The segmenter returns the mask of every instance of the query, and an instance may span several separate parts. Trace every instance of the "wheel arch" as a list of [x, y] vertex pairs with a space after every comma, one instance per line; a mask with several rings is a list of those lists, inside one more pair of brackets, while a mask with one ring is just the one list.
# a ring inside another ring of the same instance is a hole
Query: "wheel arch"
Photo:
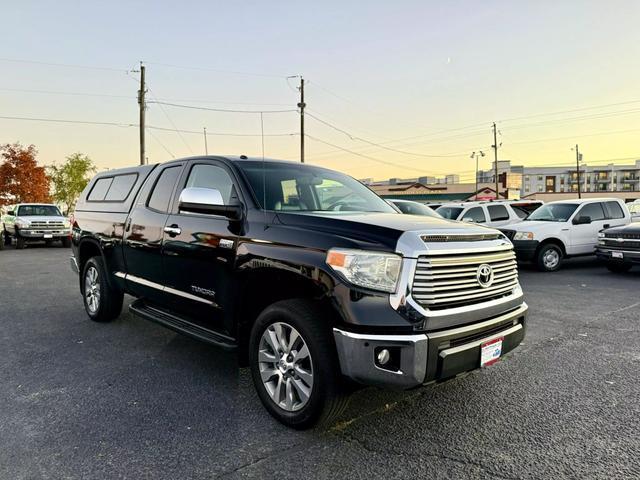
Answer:
[[536, 250], [536, 257], [543, 247], [547, 245], [552, 244], [558, 246], [561, 250], [563, 257], [567, 257], [567, 253], [565, 243], [561, 239], [554, 237], [550, 237], [540, 242]]

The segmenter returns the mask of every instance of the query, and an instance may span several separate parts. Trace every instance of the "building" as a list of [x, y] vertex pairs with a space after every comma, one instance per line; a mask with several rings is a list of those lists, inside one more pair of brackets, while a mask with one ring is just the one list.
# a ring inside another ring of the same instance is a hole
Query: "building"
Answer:
[[[384, 198], [398, 198], [427, 203], [434, 203], [471, 200], [480, 199], [490, 199], [495, 198], [494, 184], [479, 184], [477, 193], [475, 183], [430, 184], [426, 185], [420, 182], [412, 183], [389, 184], [383, 185], [370, 184], [369, 187], [380, 196]], [[508, 191], [500, 191], [501, 198], [508, 198]]]
[[[498, 161], [498, 168], [499, 178], [503, 175], [514, 180], [513, 185], [518, 175], [521, 181], [520, 190], [522, 197], [545, 193], [577, 193], [579, 183], [581, 192], [586, 193], [620, 192], [629, 193], [631, 197], [640, 197], [640, 160], [636, 160], [635, 164], [623, 165], [610, 164], [605, 166], [590, 166], [586, 164], [580, 166], [579, 174], [575, 165], [552, 167], [534, 167], [512, 166], [510, 161]], [[478, 180], [484, 182], [495, 177], [492, 169], [478, 172]]]
[[420, 183], [424, 185], [429, 185], [433, 184], [437, 185], [448, 184], [456, 184], [460, 183], [460, 176], [457, 174], [448, 174], [443, 177], [428, 176], [424, 176], [413, 178], [404, 179], [398, 178], [391, 178], [387, 180], [375, 181], [371, 178], [360, 179], [360, 182], [370, 186], [403, 185], [409, 185], [417, 183]]

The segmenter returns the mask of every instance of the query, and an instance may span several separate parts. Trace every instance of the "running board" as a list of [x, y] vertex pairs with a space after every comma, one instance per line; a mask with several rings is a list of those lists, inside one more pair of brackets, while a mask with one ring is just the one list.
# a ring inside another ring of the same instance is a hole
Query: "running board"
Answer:
[[227, 350], [235, 350], [238, 346], [232, 337], [206, 329], [192, 323], [187, 320], [165, 310], [157, 308], [148, 304], [143, 299], [139, 299], [130, 304], [129, 308], [130, 312], [140, 317], [158, 324], [177, 332], [221, 348]]

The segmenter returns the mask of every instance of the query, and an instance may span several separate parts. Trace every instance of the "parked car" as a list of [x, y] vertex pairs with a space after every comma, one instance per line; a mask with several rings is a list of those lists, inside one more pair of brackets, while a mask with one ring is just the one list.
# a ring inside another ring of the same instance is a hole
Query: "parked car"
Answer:
[[608, 228], [598, 234], [598, 245], [596, 249], [596, 255], [601, 259], [605, 261], [608, 269], [614, 273], [625, 272], [631, 269], [634, 264], [640, 264], [640, 224], [636, 222], [620, 227]]
[[2, 227], [3, 239], [0, 243], [8, 245], [15, 239], [17, 249], [23, 249], [28, 242], [39, 241], [44, 241], [49, 245], [59, 240], [66, 249], [70, 246], [70, 221], [64, 217], [56, 205], [51, 204], [29, 203], [23, 203], [9, 207], [7, 214], [2, 217]]
[[512, 244], [497, 230], [430, 217], [402, 215], [356, 179], [337, 172], [294, 162], [223, 157], [198, 157], [100, 173], [91, 181], [79, 199], [74, 216], [71, 268], [78, 273], [80, 290], [89, 319], [108, 322], [121, 314], [124, 292], [138, 298], [128, 307], [134, 314], [222, 348], [238, 351], [241, 365], [249, 365], [258, 396], [268, 411], [282, 423], [300, 429], [335, 417], [345, 404], [344, 379], [366, 384], [407, 388], [450, 378], [496, 361], [523, 341], [527, 308], [519, 282]]
[[506, 201], [476, 201], [470, 202], [445, 203], [435, 211], [447, 219], [480, 224], [495, 227], [500, 227], [518, 222], [527, 217], [530, 213], [544, 203], [540, 201], [520, 201], [516, 202]]
[[399, 209], [401, 213], [415, 215], [420, 215], [433, 217], [440, 218], [444, 218], [434, 210], [428, 206], [414, 201], [399, 199], [388, 199], [387, 202], [393, 205]]
[[635, 200], [635, 201], [627, 204], [627, 206], [631, 215], [632, 221], [633, 222], [640, 222], [640, 200]]
[[598, 233], [602, 230], [610, 227], [626, 225], [631, 221], [629, 211], [621, 200], [612, 197], [549, 202], [535, 211], [525, 220], [501, 230], [513, 243], [518, 259], [535, 263], [541, 271], [557, 271], [561, 266], [563, 259], [583, 255], [594, 255], [598, 240]]

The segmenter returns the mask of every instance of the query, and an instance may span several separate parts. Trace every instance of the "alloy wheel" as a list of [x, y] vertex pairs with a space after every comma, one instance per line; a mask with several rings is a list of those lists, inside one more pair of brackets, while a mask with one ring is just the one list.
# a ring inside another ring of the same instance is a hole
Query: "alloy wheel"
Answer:
[[97, 270], [94, 266], [90, 266], [86, 271], [84, 288], [85, 292], [85, 302], [91, 314], [95, 314], [98, 310], [100, 306], [100, 288], [99, 275]]
[[297, 330], [289, 324], [282, 322], [277, 322], [268, 326], [263, 333], [259, 343], [258, 360], [260, 373], [263, 385], [273, 402], [285, 411], [292, 412], [299, 410], [307, 404], [311, 396], [314, 381], [313, 362], [306, 342]]

